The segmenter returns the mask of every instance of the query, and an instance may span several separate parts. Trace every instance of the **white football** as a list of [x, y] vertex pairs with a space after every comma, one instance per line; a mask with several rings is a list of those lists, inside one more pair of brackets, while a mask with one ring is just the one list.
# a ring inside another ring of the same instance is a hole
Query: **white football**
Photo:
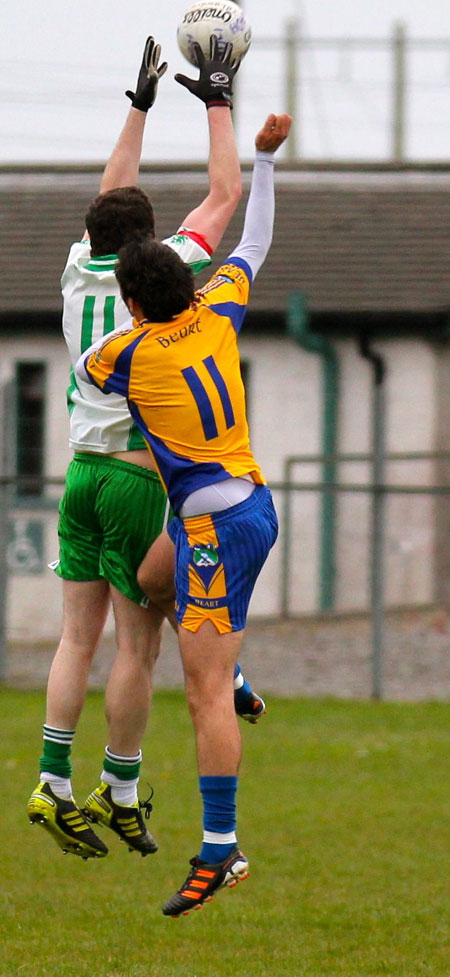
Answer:
[[200, 0], [188, 7], [177, 30], [177, 39], [179, 47], [185, 57], [191, 64], [196, 65], [196, 61], [192, 51], [192, 45], [195, 41], [200, 45], [206, 58], [209, 57], [211, 34], [216, 35], [219, 41], [219, 49], [224, 47], [229, 41], [233, 46], [232, 60], [236, 58], [242, 59], [248, 50], [251, 42], [251, 28], [244, 12], [236, 3], [229, 0], [214, 2], [210, 0]]

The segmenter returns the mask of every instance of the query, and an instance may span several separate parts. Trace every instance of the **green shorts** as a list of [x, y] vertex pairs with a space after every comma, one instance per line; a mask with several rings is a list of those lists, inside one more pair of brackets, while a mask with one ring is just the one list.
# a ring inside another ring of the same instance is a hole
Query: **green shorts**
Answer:
[[169, 513], [168, 500], [156, 473], [112, 457], [85, 453], [76, 453], [67, 471], [65, 491], [59, 506], [59, 561], [53, 569], [63, 579], [77, 581], [91, 581], [104, 578], [130, 599], [139, 604], [146, 604], [146, 599], [136, 580], [137, 570], [149, 547], [166, 526]]

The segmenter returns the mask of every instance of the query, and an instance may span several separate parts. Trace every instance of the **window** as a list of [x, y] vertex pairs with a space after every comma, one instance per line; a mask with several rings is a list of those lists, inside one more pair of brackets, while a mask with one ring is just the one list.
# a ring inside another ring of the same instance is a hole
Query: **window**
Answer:
[[16, 471], [19, 481], [16, 494], [37, 496], [43, 494], [43, 486], [41, 480], [44, 470], [44, 436], [46, 368], [43, 362], [23, 361], [16, 364]]

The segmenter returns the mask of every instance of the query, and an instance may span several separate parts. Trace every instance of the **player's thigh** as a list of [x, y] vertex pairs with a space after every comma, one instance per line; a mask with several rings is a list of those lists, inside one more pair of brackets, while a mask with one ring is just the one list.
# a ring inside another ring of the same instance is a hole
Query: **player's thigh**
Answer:
[[235, 664], [238, 658], [244, 634], [243, 630], [219, 634], [212, 620], [205, 620], [195, 633], [180, 626], [178, 632], [178, 637], [184, 672], [187, 686], [191, 683], [195, 685], [201, 683], [203, 687], [211, 686], [212, 690], [216, 686], [222, 687], [227, 683], [232, 687]]
[[81, 645], [95, 648], [100, 638], [103, 630], [110, 604], [109, 587], [107, 581], [102, 579], [93, 581], [81, 581], [63, 580], [63, 612], [62, 639], [73, 645]]
[[147, 552], [138, 570], [138, 582], [147, 595], [152, 599], [174, 600], [175, 595], [175, 583], [174, 579], [175, 567], [175, 547], [166, 529], [158, 537]]

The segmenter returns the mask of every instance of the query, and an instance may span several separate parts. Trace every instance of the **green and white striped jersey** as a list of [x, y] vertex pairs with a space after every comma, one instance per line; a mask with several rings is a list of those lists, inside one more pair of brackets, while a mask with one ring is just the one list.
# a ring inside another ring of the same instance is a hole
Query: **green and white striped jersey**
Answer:
[[[69, 352], [71, 364], [70, 384], [67, 391], [67, 401], [70, 418], [69, 445], [74, 450], [106, 454], [114, 452], [145, 448], [145, 442], [132, 420], [125, 400], [117, 394], [106, 396], [94, 386], [75, 377], [73, 368], [79, 357], [91, 344], [113, 330], [121, 327], [130, 321], [130, 315], [121, 298], [115, 274], [116, 255], [109, 255], [91, 259], [89, 239], [72, 244], [61, 281], [63, 301], [63, 333]], [[162, 242], [172, 248], [196, 273], [211, 263], [211, 254], [205, 241], [194, 233], [182, 228], [178, 233]]]

